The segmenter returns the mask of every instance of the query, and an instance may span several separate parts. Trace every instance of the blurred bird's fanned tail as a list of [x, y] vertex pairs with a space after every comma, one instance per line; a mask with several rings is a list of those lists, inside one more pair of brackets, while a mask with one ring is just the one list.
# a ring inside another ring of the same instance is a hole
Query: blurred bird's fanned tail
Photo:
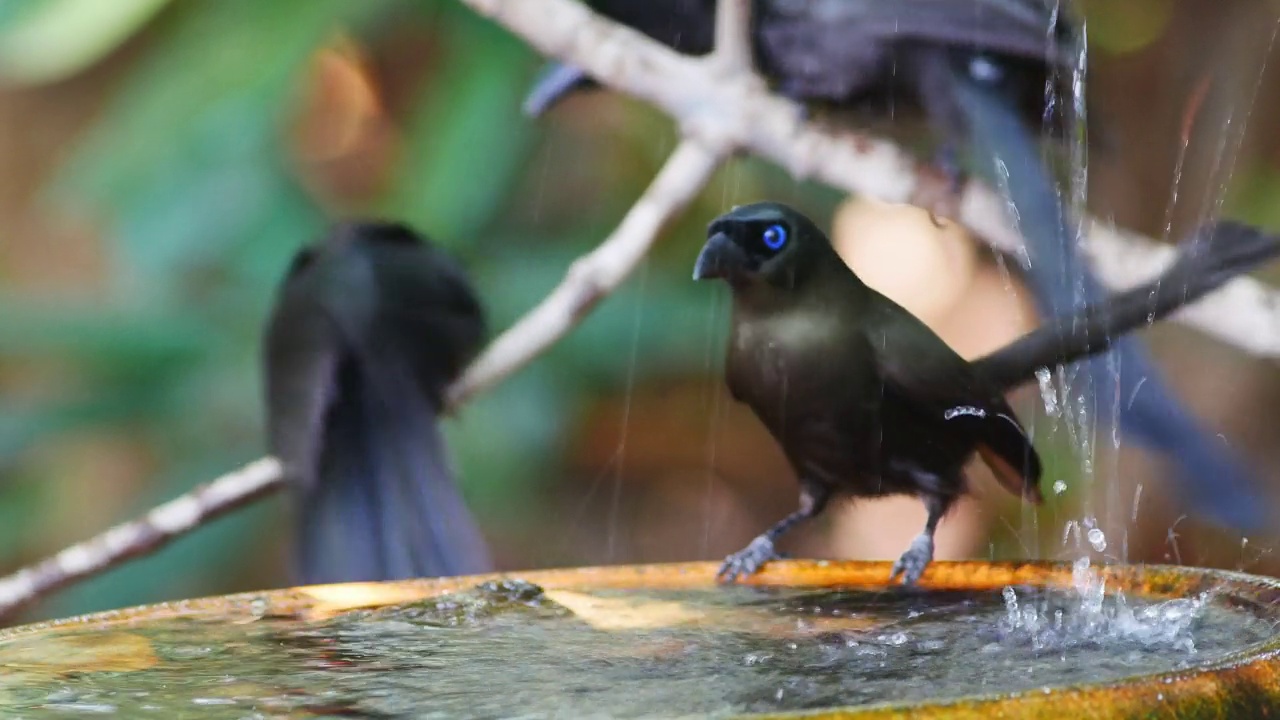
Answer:
[[391, 223], [351, 222], [339, 224], [320, 242], [298, 253], [284, 281], [265, 338], [266, 391], [269, 447], [285, 466], [295, 498], [295, 559], [300, 581], [309, 584], [481, 573], [493, 570], [486, 544], [454, 481], [438, 418], [445, 389], [475, 354], [485, 335], [484, 312], [461, 269], [408, 227]]
[[318, 477], [300, 492], [295, 557], [301, 582], [308, 584], [328, 582], [464, 575], [491, 571], [493, 567], [485, 540], [454, 482], [435, 408], [422, 394], [396, 390], [397, 382], [412, 383], [412, 378], [394, 372], [383, 359], [376, 368], [367, 368], [352, 359], [339, 372], [339, 394], [330, 412]]
[[[1031, 381], [1040, 368], [1052, 368], [1107, 350], [1128, 332], [1154, 322], [1209, 293], [1233, 278], [1280, 256], [1280, 237], [1243, 224], [1226, 221], [1207, 226], [1184, 244], [1176, 261], [1156, 279], [1088, 306], [1077, 313], [1063, 313], [1049, 320], [1045, 325], [973, 363], [974, 371], [995, 387], [1009, 388]], [[1213, 518], [1244, 530], [1267, 529], [1270, 516], [1266, 503], [1258, 501], [1256, 488], [1249, 481], [1245, 470], [1223, 451], [1209, 451], [1195, 443], [1178, 455], [1183, 467], [1181, 502], [1197, 504]], [[1198, 430], [1188, 419], [1184, 425], [1180, 415], [1147, 416], [1147, 422], [1161, 421], [1183, 431]]]

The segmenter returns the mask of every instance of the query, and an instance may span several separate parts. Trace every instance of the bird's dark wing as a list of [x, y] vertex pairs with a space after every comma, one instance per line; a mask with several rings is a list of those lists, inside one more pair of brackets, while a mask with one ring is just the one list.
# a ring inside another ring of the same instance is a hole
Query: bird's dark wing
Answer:
[[1002, 395], [986, 386], [971, 370], [968, 363], [917, 318], [882, 295], [883, 303], [866, 324], [867, 339], [875, 350], [877, 363], [885, 386], [885, 403], [899, 403], [910, 408], [922, 428], [944, 427], [947, 432], [957, 432], [970, 439], [999, 482], [1008, 490], [1036, 502], [1041, 500], [1038, 483], [1041, 472], [1039, 458], [1030, 440]]
[[682, 53], [694, 55], [704, 54], [712, 49], [717, 0], [593, 0], [589, 4], [599, 13], [636, 30]]
[[[932, 44], [950, 45], [1034, 60], [1045, 60], [1052, 39], [1068, 32], [1068, 24], [1056, 19], [1052, 8], [1041, 0], [811, 0], [807, 2], [790, 2], [779, 0], [756, 0], [758, 22], [762, 33], [805, 32], [811, 45], [830, 46], [833, 51], [840, 36], [852, 44], [851, 36], [860, 44], [915, 40]], [[1061, 61], [1070, 61], [1069, 57], [1062, 55]]]
[[293, 482], [309, 488], [313, 485], [318, 463], [324, 417], [335, 398], [341, 341], [338, 329], [321, 304], [315, 302], [316, 278], [303, 267], [310, 263], [310, 254], [304, 251], [298, 255], [282, 288], [267, 326], [264, 341], [265, 393], [266, 397], [268, 445], [272, 453], [283, 463]]
[[[1074, 44], [1067, 23], [1060, 23], [1036, 0], [812, 0], [805, 2], [758, 0], [755, 35], [757, 60], [763, 73], [778, 84], [780, 91], [797, 100], [879, 105], [887, 100], [893, 108], [900, 102], [896, 88], [902, 83], [920, 82], [920, 63], [934, 55], [961, 64], [976, 52], [999, 61], [991, 66], [1014, 104], [1037, 117], [1043, 113], [1044, 83], [1055, 75], [1046, 71], [1046, 63], [1062, 66], [1070, 64]], [[910, 93], [901, 99], [921, 102], [938, 90], [917, 86], [914, 100]], [[1063, 42], [1049, 42], [1060, 35]]]

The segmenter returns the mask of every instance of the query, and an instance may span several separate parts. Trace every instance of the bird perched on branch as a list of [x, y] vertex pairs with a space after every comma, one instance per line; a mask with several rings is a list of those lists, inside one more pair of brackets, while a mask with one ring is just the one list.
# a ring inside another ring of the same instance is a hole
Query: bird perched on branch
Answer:
[[[729, 580], [753, 572], [775, 556], [775, 540], [798, 523], [820, 514], [832, 496], [868, 497], [898, 494], [918, 495], [927, 507], [927, 525], [892, 568], [892, 576], [914, 584], [932, 559], [936, 525], [966, 487], [962, 467], [977, 452], [1005, 488], [1039, 504], [1040, 462], [1032, 443], [1002, 395], [1035, 377], [1036, 371], [1104, 350], [1125, 332], [1149, 323], [1280, 252], [1280, 239], [1239, 224], [1221, 223], [1184, 248], [1179, 260], [1156, 281], [1057, 320], [980, 359], [968, 362], [902, 306], [863, 283], [844, 263], [822, 231], [808, 218], [783, 204], [759, 203], [737, 208], [713, 221], [693, 272], [694, 279], [722, 278], [731, 288], [733, 309], [725, 370], [730, 395], [749, 406], [781, 446], [800, 483], [800, 508], [725, 560], [720, 574]], [[1064, 329], [1075, 326], [1082, 331], [1064, 337]]]
[[[1067, 313], [1107, 295], [1076, 250], [1077, 226], [1065, 208], [1058, 184], [1045, 162], [1038, 138], [1044, 128], [1057, 135], [1064, 125], [1074, 134], [1072, 119], [1077, 99], [1072, 90], [1084, 48], [1079, 32], [1055, 0], [753, 0], [751, 32], [755, 66], [781, 93], [804, 103], [860, 109], [864, 115], [898, 120], [919, 108], [941, 142], [940, 164], [954, 182], [959, 180], [958, 151], [965, 150], [1008, 191], [1028, 253], [1025, 271], [1042, 315]], [[1179, 463], [1180, 500], [1190, 513], [1246, 532], [1265, 528], [1269, 518], [1259, 512], [1258, 490], [1248, 470], [1178, 402], [1137, 340], [1124, 340], [1111, 348], [1111, 357], [1090, 359], [1068, 376], [1071, 397], [1086, 399], [1092, 417], [1107, 418], [1116, 397], [1132, 398], [1117, 409], [1121, 431], [1144, 445], [1169, 455]], [[698, 56], [712, 50], [717, 0], [594, 0], [590, 4], [599, 12], [684, 53]], [[573, 90], [593, 84], [578, 68], [555, 64], [526, 98], [526, 112], [539, 115]]]
[[265, 336], [266, 398], [270, 452], [282, 461], [296, 496], [295, 562], [300, 581], [307, 584], [480, 573], [493, 569], [485, 541], [454, 483], [439, 423], [446, 388], [478, 351], [486, 333], [483, 309], [463, 272], [448, 256], [406, 226], [379, 222], [348, 222], [336, 226], [320, 242], [297, 253], [284, 279]]

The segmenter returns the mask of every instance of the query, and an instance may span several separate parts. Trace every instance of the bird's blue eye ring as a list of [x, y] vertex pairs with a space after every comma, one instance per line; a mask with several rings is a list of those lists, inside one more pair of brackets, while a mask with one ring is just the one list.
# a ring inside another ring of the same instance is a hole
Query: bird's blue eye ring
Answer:
[[787, 240], [787, 229], [778, 223], [767, 228], [762, 235], [762, 239], [767, 248], [774, 250], [778, 250], [786, 244]]

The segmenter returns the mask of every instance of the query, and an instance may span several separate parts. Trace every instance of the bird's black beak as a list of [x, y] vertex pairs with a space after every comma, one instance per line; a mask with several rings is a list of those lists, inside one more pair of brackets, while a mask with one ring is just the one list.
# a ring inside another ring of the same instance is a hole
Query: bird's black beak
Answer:
[[593, 84], [593, 80], [583, 71], [573, 66], [552, 62], [544, 69], [525, 98], [521, 109], [528, 117], [538, 117], [576, 90]]
[[693, 280], [701, 280], [711, 278], [727, 278], [735, 274], [743, 268], [746, 258], [744, 251], [725, 233], [719, 232], [711, 236], [702, 249], [696, 261], [693, 273]]

